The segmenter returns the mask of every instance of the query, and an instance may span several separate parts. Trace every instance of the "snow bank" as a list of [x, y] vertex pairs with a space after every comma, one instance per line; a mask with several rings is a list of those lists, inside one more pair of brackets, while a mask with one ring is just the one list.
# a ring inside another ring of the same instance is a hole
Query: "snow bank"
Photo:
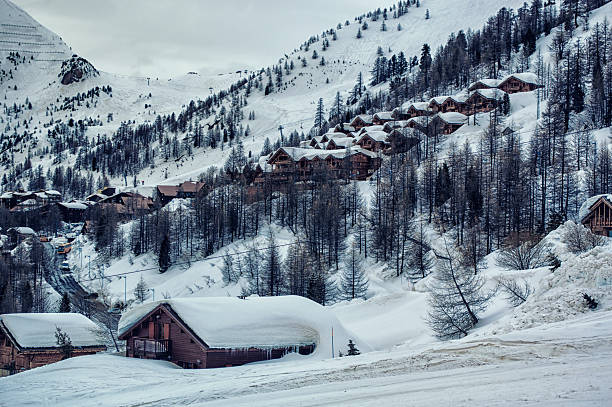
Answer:
[[496, 327], [495, 333], [501, 333], [524, 329], [545, 324], [576, 318], [582, 314], [590, 312], [582, 295], [586, 293], [599, 302], [598, 310], [612, 310], [612, 253], [609, 247], [595, 247], [587, 252], [574, 257], [568, 257], [557, 270], [542, 278], [526, 302], [514, 310], [512, 314]]
[[193, 330], [195, 334], [212, 348], [243, 348], [253, 346], [266, 348], [299, 345], [316, 344], [315, 354], [325, 357], [332, 357], [332, 328], [335, 342], [335, 353], [339, 349], [345, 349], [349, 339], [355, 341], [363, 352], [370, 348], [345, 329], [332, 312], [317, 303], [299, 296], [263, 297], [252, 296], [244, 300], [236, 297], [212, 297], [167, 299], [144, 304], [123, 315], [119, 323], [119, 336], [126, 332], [143, 317], [159, 305], [166, 304]]
[[103, 346], [103, 340], [99, 339], [97, 335], [99, 328], [96, 324], [83, 315], [74, 313], [35, 313], [31, 314], [8, 314], [0, 315], [0, 322], [22, 348], [38, 348], [57, 347], [55, 335], [57, 326], [70, 337], [73, 346], [77, 347], [96, 346]]

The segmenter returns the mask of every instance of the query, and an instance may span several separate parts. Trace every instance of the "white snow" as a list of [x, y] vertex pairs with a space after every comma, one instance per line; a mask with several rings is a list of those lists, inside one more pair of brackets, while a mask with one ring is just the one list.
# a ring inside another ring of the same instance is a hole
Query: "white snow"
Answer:
[[0, 323], [9, 331], [12, 336], [22, 348], [40, 348], [57, 347], [55, 332], [58, 327], [70, 337], [73, 346], [77, 347], [94, 346], [102, 346], [103, 342], [98, 336], [99, 327], [93, 322], [83, 315], [75, 313], [31, 313], [25, 314], [6, 314], [0, 315]]
[[178, 298], [147, 303], [122, 316], [119, 325], [119, 336], [126, 332], [144, 316], [161, 304], [166, 304], [193, 330], [196, 335], [212, 348], [247, 348], [253, 346], [263, 348], [316, 344], [315, 355], [331, 357], [331, 329], [338, 344], [344, 344], [351, 338], [361, 347], [368, 349], [367, 345], [348, 332], [328, 309], [306, 298], [297, 296], [263, 297], [250, 296], [245, 299], [233, 297]]

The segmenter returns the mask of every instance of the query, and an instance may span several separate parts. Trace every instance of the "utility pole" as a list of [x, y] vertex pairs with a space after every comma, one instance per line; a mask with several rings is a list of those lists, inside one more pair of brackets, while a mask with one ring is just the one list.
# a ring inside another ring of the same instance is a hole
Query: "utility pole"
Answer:
[[283, 124], [279, 125], [278, 129], [280, 132], [281, 140], [283, 137], [283, 131], [284, 127], [281, 125]]

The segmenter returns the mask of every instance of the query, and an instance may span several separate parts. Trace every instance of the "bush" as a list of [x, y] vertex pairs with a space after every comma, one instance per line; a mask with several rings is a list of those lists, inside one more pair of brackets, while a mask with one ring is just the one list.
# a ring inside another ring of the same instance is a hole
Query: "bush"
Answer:
[[565, 231], [562, 237], [569, 251], [575, 254], [578, 254], [589, 250], [598, 246], [602, 246], [605, 242], [605, 238], [593, 233], [583, 225], [572, 222], [567, 222], [565, 225]]
[[501, 267], [512, 270], [526, 270], [545, 266], [549, 265], [547, 258], [549, 251], [543, 241], [531, 237], [530, 239], [512, 244], [500, 251], [497, 260], [497, 264]]

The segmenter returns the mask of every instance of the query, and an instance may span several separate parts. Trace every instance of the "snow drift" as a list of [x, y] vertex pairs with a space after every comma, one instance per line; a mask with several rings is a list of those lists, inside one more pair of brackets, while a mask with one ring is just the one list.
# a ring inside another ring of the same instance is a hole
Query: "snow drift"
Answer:
[[253, 346], [263, 348], [267, 348], [314, 344], [316, 345], [314, 354], [324, 357], [332, 357], [332, 328], [334, 337], [335, 351], [339, 350], [344, 351], [349, 339], [353, 340], [363, 352], [370, 348], [345, 329], [333, 313], [324, 307], [308, 299], [297, 296], [265, 297], [252, 296], [245, 299], [234, 297], [213, 297], [168, 299], [147, 303], [136, 308], [123, 315], [119, 323], [119, 335], [123, 334], [143, 317], [161, 304], [167, 304], [205, 343], [214, 348], [245, 348]]

